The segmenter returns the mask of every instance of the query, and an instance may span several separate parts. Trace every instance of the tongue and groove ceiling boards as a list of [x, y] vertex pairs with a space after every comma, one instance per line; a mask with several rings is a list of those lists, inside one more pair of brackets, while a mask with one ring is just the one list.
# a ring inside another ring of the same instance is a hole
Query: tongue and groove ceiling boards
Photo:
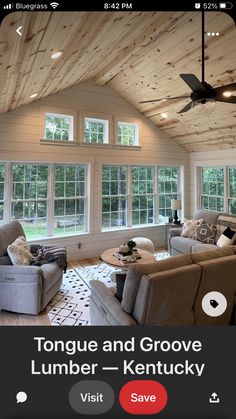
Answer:
[[[17, 13], [8, 14], [2, 23], [0, 33], [0, 113], [7, 112], [13, 109], [88, 80], [100, 85], [107, 85], [114, 89], [144, 115], [176, 141], [189, 151], [212, 150], [236, 147], [236, 105], [217, 102], [216, 107], [212, 113], [199, 115], [194, 108], [184, 114], [177, 114], [190, 99], [165, 100], [161, 102], [140, 104], [139, 101], [176, 96], [189, 95], [191, 91], [178, 74], [191, 72], [201, 79], [201, 14], [197, 12], [72, 12], [62, 13], [58, 12], [46, 13], [35, 12]], [[214, 87], [236, 82], [236, 32], [233, 20], [225, 13], [214, 12], [205, 14], [205, 80]], [[59, 50], [63, 53], [58, 59], [52, 59], [51, 55]], [[22, 25], [22, 36], [17, 35], [15, 30]], [[207, 35], [218, 32], [217, 36]], [[30, 96], [37, 93], [33, 100]]]

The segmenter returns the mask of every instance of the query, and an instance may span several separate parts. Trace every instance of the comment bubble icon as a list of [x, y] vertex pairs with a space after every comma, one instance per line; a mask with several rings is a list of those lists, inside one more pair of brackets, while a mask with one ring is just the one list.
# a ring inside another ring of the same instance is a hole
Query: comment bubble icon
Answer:
[[26, 402], [27, 398], [27, 394], [23, 391], [21, 391], [17, 393], [16, 395], [17, 405], [18, 403], [22, 403]]

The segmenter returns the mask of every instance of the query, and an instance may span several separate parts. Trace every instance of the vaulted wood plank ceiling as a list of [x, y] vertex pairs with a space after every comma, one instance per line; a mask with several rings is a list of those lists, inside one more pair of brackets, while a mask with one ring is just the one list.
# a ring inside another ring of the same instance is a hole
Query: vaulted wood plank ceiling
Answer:
[[[172, 96], [187, 95], [192, 92], [179, 76], [180, 73], [193, 73], [201, 79], [201, 17], [199, 12], [141, 12], [96, 12], [36, 13], [13, 13], [7, 16], [2, 23], [0, 34], [0, 112], [6, 112], [61, 90], [78, 84], [83, 81], [91, 80], [100, 85], [109, 85], [172, 138], [189, 151], [210, 150], [236, 147], [236, 105], [218, 102], [214, 111], [208, 115], [199, 115], [194, 108], [183, 114], [177, 114], [189, 100], [185, 99], [168, 100], [156, 103], [140, 104], [139, 101]], [[214, 87], [236, 81], [236, 32], [233, 20], [224, 13], [206, 13], [205, 36], [206, 66], [206, 80]], [[51, 53], [61, 50], [62, 56], [56, 60], [51, 60]], [[21, 38], [15, 31], [21, 24], [23, 34]], [[207, 32], [218, 32], [219, 36], [208, 36]], [[35, 99], [29, 98], [33, 93], [39, 93]], [[162, 113], [167, 114], [167, 119], [163, 119]]]

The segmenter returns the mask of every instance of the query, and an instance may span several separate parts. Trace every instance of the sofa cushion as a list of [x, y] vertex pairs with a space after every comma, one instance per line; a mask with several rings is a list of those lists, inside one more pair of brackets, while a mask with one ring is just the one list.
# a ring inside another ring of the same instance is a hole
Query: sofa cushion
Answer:
[[27, 244], [26, 240], [24, 236], [20, 236], [12, 243], [7, 247], [7, 253], [13, 265], [29, 265], [32, 259], [32, 255]]
[[121, 304], [123, 309], [128, 313], [132, 313], [133, 311], [134, 305], [142, 276], [146, 274], [147, 275], [154, 273], [165, 271], [192, 264], [191, 256], [186, 254], [187, 255], [182, 255], [151, 263], [137, 265], [133, 265], [129, 267], [126, 278], [123, 291], [123, 296]]
[[204, 210], [198, 210], [197, 212], [196, 210], [195, 217], [197, 219], [204, 219], [204, 221], [208, 224], [217, 224], [217, 221], [220, 214], [219, 212], [216, 212]]
[[[214, 249], [210, 250], [199, 251], [198, 253], [192, 253], [190, 256], [192, 260], [193, 263], [198, 263], [207, 260], [214, 259], [222, 257], [229, 256], [233, 255], [234, 253], [233, 249], [229, 247], [222, 248], [218, 248], [215, 246], [214, 245]], [[205, 245], [204, 245], [205, 247], [207, 246]]]
[[194, 245], [192, 247], [192, 253], [200, 252], [208, 250], [212, 250], [217, 249], [217, 246], [215, 245], [203, 243], [196, 241]]
[[203, 243], [210, 244], [215, 244], [215, 239], [217, 228], [216, 224], [211, 224], [203, 223], [200, 225], [196, 226], [194, 233], [192, 238], [199, 241]]
[[14, 242], [17, 237], [21, 236], [25, 236], [24, 233], [23, 229], [21, 225], [18, 221], [13, 221], [9, 223], [1, 226], [0, 227], [0, 256], [5, 256], [7, 253], [7, 249], [8, 245]]
[[179, 237], [173, 237], [171, 240], [171, 247], [178, 250], [180, 252], [184, 254], [187, 253], [191, 253], [192, 249], [192, 246], [196, 244], [196, 240], [189, 238], [182, 237], [178, 236]]

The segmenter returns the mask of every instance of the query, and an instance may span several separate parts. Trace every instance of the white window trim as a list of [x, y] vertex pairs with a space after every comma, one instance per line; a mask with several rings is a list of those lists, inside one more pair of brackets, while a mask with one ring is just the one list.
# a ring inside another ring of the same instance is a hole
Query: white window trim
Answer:
[[[72, 115], [68, 115], [55, 113], [51, 113], [47, 112], [49, 113], [45, 113], [45, 117], [44, 132], [44, 136], [45, 140], [55, 142], [55, 141], [60, 142], [69, 142], [73, 141], [74, 137], [74, 135], [73, 130], [74, 132], [73, 125], [73, 117]], [[69, 121], [69, 129], [68, 131], [69, 135], [69, 139], [67, 140], [63, 140], [47, 139], [46, 136], [46, 121], [47, 117], [58, 118], [67, 118]]]
[[[45, 105], [40, 107], [41, 121], [41, 126], [40, 143], [43, 144], [48, 145], [46, 144], [52, 145], [59, 146], [57, 145], [66, 146], [73, 146], [77, 145], [77, 113], [74, 109], [57, 107], [53, 106]], [[63, 117], [67, 117], [71, 118], [72, 121], [71, 126], [71, 136], [69, 140], [53, 140], [47, 139], [45, 138], [46, 120], [46, 115], [49, 115]]]
[[[202, 169], [206, 168], [210, 168], [223, 169], [224, 171], [224, 195], [219, 198], [223, 198], [224, 202], [224, 209], [220, 212], [228, 212], [227, 190], [228, 174], [228, 168], [231, 166], [217, 165], [210, 165], [204, 164], [206, 165], [198, 166], [197, 169], [197, 210], [204, 210], [201, 205], [201, 196], [203, 195], [202, 174]], [[217, 195], [212, 195], [212, 197], [216, 196], [217, 198]], [[218, 212], [217, 210], [213, 212]]]
[[106, 119], [102, 119], [89, 117], [85, 117], [84, 120], [83, 126], [85, 129], [85, 123], [88, 122], [93, 122], [102, 123], [104, 127], [104, 133], [103, 142], [101, 143], [93, 142], [89, 141], [85, 141], [84, 130], [83, 131], [83, 142], [87, 144], [91, 144], [94, 145], [94, 144], [98, 145], [102, 144], [102, 145], [106, 144], [105, 145], [109, 144], [109, 121]]
[[[114, 117], [114, 140], [115, 138], [114, 144], [114, 148], [117, 149], [131, 149], [134, 151], [140, 151], [142, 147], [141, 146], [142, 123], [141, 119], [136, 118], [134, 117], [130, 117], [123, 114], [119, 114], [115, 116]], [[136, 127], [137, 143], [133, 145], [124, 145], [119, 143], [118, 140], [118, 123], [130, 125], [134, 125]]]
[[[138, 124], [129, 122], [119, 121], [118, 120], [117, 133], [117, 145], [122, 146], [129, 146], [127, 147], [139, 146], [139, 128]], [[119, 126], [127, 126], [134, 127], [134, 144], [123, 144], [118, 141], [119, 135], [118, 136], [119, 130]]]

